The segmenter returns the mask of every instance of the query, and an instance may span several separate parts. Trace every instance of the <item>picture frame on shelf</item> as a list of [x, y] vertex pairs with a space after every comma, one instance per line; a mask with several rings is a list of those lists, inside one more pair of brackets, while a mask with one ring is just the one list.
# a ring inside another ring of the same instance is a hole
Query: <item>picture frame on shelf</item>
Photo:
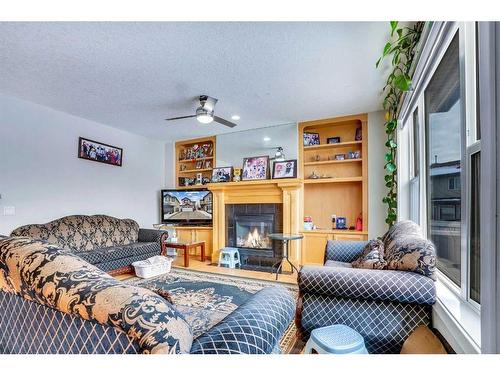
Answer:
[[354, 151], [349, 151], [347, 154], [347, 159], [359, 159], [360, 157], [360, 151], [358, 150]]
[[83, 159], [98, 162], [109, 165], [121, 167], [123, 159], [123, 149], [119, 147], [113, 146], [100, 142], [81, 137], [79, 137], [78, 146], [78, 152], [77, 157]]
[[204, 164], [202, 160], [197, 160], [199, 161], [196, 161], [195, 165], [195, 169], [201, 169], [203, 168], [203, 164]]
[[308, 132], [304, 132], [303, 135], [303, 146], [307, 147], [310, 146], [320, 145], [320, 137], [319, 133]]
[[269, 178], [269, 155], [259, 156], [244, 158], [243, 163], [242, 181], [255, 180], [264, 180]]
[[347, 225], [346, 221], [346, 217], [341, 217], [337, 216], [335, 220], [335, 225], [336, 229], [347, 229], [346, 225]]
[[339, 136], [335, 137], [331, 137], [327, 138], [327, 144], [332, 144], [341, 143], [341, 137], [337, 137]]
[[339, 161], [340, 160], [345, 160], [345, 154], [336, 154], [335, 156], [335, 160]]
[[233, 168], [232, 166], [230, 167], [219, 167], [213, 168], [212, 173], [212, 182], [218, 183], [221, 182], [230, 182], [232, 178], [233, 172]]
[[272, 177], [273, 179], [296, 178], [297, 176], [297, 159], [292, 159], [294, 160], [276, 161], [273, 164]]
[[355, 136], [355, 141], [361, 141], [362, 139], [362, 128], [360, 127], [356, 129]]

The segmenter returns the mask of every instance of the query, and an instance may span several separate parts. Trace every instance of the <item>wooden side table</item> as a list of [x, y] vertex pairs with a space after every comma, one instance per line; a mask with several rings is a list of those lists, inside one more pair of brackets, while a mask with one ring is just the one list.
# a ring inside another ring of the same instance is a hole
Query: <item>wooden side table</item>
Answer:
[[162, 241], [162, 255], [166, 255], [166, 248], [172, 248], [176, 249], [183, 250], [184, 260], [184, 267], [189, 267], [189, 251], [196, 248], [200, 247], [201, 253], [201, 261], [205, 263], [205, 241], [189, 242], [177, 241], [179, 242], [170, 242], [167, 238], [167, 240]]

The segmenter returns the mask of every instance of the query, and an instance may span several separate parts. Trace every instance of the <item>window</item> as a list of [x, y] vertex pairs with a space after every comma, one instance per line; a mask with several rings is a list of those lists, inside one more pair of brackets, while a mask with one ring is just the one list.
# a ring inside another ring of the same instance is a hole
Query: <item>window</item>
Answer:
[[438, 302], [435, 312], [439, 317], [435, 323], [437, 328], [447, 332], [444, 338], [463, 341], [464, 345], [481, 345], [480, 317], [481, 307], [481, 271], [480, 214], [480, 199], [481, 171], [481, 136], [479, 127], [476, 24], [470, 22], [438, 22], [432, 24], [431, 30], [437, 32], [424, 43], [431, 43], [430, 52], [418, 62], [413, 79], [414, 89], [403, 101], [399, 120], [405, 125], [398, 132], [398, 143], [406, 148], [398, 153], [399, 186], [408, 188], [398, 190], [398, 207], [406, 207], [399, 214], [419, 223], [426, 235], [436, 245], [438, 276]]
[[471, 299], [480, 304], [480, 222], [480, 203], [479, 199], [480, 195], [480, 152], [477, 152], [471, 155], [471, 182], [470, 221], [470, 232], [469, 236], [470, 240], [470, 287], [469, 294]]
[[458, 177], [450, 177], [448, 181], [448, 190], [460, 190], [460, 178]]
[[429, 238], [436, 244], [437, 256], [437, 268], [459, 287], [461, 284], [461, 268], [462, 264], [460, 211], [462, 207], [462, 195], [459, 182], [462, 177], [462, 108], [460, 76], [459, 43], [459, 36], [457, 32], [432, 77], [424, 93], [425, 101], [426, 130], [427, 140], [426, 149], [427, 171], [427, 200], [430, 220], [427, 221]]
[[409, 190], [410, 196], [410, 205], [409, 209], [410, 213], [410, 219], [416, 223], [420, 223], [420, 179], [419, 175], [420, 163], [420, 133], [419, 129], [420, 125], [418, 108], [414, 110], [412, 117], [412, 135], [411, 133], [412, 140], [411, 144], [412, 150], [411, 156], [412, 158]]

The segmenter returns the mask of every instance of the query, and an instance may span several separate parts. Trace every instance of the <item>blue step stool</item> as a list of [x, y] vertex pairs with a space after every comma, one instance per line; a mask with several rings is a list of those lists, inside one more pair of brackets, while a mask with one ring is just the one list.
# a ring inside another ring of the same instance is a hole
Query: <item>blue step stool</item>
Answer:
[[309, 339], [305, 348], [305, 354], [310, 354], [315, 352], [321, 354], [368, 354], [363, 337], [357, 332], [348, 326], [339, 324], [315, 329], [311, 333], [310, 339]]

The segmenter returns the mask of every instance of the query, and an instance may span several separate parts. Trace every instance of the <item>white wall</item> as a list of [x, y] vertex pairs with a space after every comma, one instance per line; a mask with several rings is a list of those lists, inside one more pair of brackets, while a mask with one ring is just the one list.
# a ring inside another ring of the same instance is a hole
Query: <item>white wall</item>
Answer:
[[384, 111], [372, 112], [368, 114], [368, 151], [369, 155], [368, 170], [368, 191], [369, 219], [368, 226], [369, 238], [374, 238], [383, 235], [387, 229], [387, 224], [385, 223], [386, 213], [386, 205], [381, 202], [387, 191], [384, 178], [385, 172], [384, 168], [385, 162], [384, 156], [386, 152], [385, 148], [386, 136], [384, 125], [385, 121], [384, 115]]
[[175, 142], [167, 142], [165, 145], [165, 188], [175, 188]]
[[[159, 191], [167, 181], [165, 173], [165, 144], [111, 127], [67, 114], [42, 106], [0, 94], [0, 234], [9, 234], [11, 230], [21, 225], [31, 223], [43, 223], [68, 214], [106, 214], [118, 217], [134, 218], [141, 226], [149, 228], [159, 220]], [[77, 145], [79, 136], [121, 147], [124, 151], [122, 168], [77, 158]], [[15, 216], [4, 216], [4, 206], [15, 206]]]

